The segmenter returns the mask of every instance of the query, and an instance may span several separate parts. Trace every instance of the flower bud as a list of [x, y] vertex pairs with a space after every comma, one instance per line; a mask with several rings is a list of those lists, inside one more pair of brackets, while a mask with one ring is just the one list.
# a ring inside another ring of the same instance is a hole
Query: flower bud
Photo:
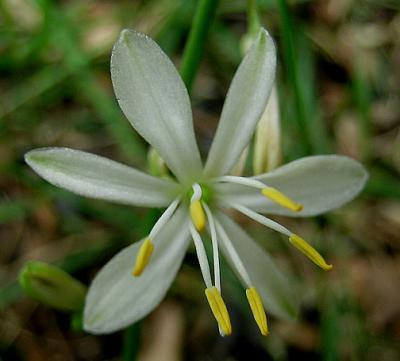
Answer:
[[[281, 147], [280, 126], [279, 105], [276, 87], [276, 84], [272, 90], [267, 104], [258, 124], [255, 135], [253, 161], [253, 171], [255, 175], [264, 173], [270, 171], [278, 166], [281, 160]], [[241, 37], [240, 46], [242, 55], [244, 56], [256, 38], [258, 32], [250, 31]], [[243, 163], [239, 161], [237, 167], [242, 167], [238, 169], [243, 169]], [[242, 159], [246, 155], [248, 150], [247, 147], [242, 155]], [[240, 175], [240, 173], [234, 175]]]
[[83, 308], [85, 296], [87, 291], [86, 287], [80, 282], [61, 269], [55, 266], [41, 262], [33, 261], [24, 265], [19, 275], [19, 283], [27, 295], [36, 300], [48, 306], [59, 310], [68, 311], [78, 311]]
[[[249, 32], [243, 35], [240, 41], [240, 51], [243, 58], [249, 49], [256, 38], [258, 31], [254, 32], [255, 31], [249, 31]], [[249, 147], [246, 147], [243, 151], [238, 161], [230, 173], [231, 174], [237, 176], [241, 176], [244, 172], [245, 167], [249, 151]]]
[[231, 174], [235, 176], [239, 176], [243, 175], [246, 164], [247, 159], [249, 151], [249, 149], [247, 146], [243, 151], [239, 159], [234, 167], [230, 173]]
[[276, 85], [272, 89], [269, 100], [256, 129], [254, 145], [253, 166], [253, 170], [255, 175], [264, 173], [272, 170], [280, 164], [281, 158], [281, 144], [280, 127], [279, 106]]

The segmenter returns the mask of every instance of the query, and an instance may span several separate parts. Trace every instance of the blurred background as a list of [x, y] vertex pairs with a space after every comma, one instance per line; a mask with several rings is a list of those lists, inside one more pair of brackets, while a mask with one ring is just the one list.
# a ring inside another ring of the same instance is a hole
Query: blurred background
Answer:
[[[204, 288], [195, 253], [191, 249], [168, 295], [155, 312], [125, 331], [106, 336], [92, 336], [79, 330], [79, 316], [54, 310], [26, 296], [18, 283], [18, 272], [28, 260], [41, 260], [58, 266], [86, 284], [115, 252], [146, 234], [159, 211], [133, 208], [83, 198], [51, 186], [33, 173], [23, 161], [23, 154], [34, 147], [65, 146], [99, 154], [147, 170], [147, 146], [135, 133], [117, 106], [110, 81], [109, 62], [112, 45], [122, 29], [128, 27], [148, 33], [179, 66], [198, 1], [192, 0], [103, 1], [85, 0], [0, 0], [0, 360], [26, 361], [115, 360], [171, 361], [176, 360], [400, 360], [400, 91], [400, 5], [398, 0], [326, 0], [306, 1], [261, 0], [257, 2], [261, 22], [276, 38], [279, 60], [277, 80], [282, 124], [282, 151], [284, 163], [305, 155], [335, 153], [347, 155], [363, 162], [370, 174], [370, 181], [361, 196], [343, 208], [313, 219], [278, 219], [311, 241], [335, 265], [332, 272], [323, 273], [287, 244], [281, 236], [240, 217], [236, 217], [290, 276], [301, 304], [300, 316], [294, 323], [269, 317], [271, 336], [262, 339], [249, 311], [243, 290], [230, 270], [223, 264], [222, 281], [235, 330], [231, 337], [221, 338], [203, 293]], [[228, 86], [242, 57], [240, 47], [242, 37], [247, 31], [247, 1], [219, 0], [204, 46], [204, 52], [191, 92], [196, 131], [202, 153], [207, 154]], [[244, 172], [251, 174], [251, 152]]]

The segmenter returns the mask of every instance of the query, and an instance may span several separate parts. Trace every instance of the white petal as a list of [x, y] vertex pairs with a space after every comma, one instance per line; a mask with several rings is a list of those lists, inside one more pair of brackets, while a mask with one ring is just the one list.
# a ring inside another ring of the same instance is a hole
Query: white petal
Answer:
[[113, 85], [119, 104], [125, 115], [133, 126], [158, 152], [172, 171], [180, 180], [191, 181], [201, 173], [201, 161], [194, 134], [189, 96], [181, 79], [173, 64], [154, 41], [145, 35], [131, 30], [123, 30], [114, 47], [111, 59], [111, 72]]
[[153, 177], [122, 164], [90, 153], [66, 148], [43, 148], [29, 151], [25, 156], [26, 161], [39, 175], [52, 184], [83, 196], [137, 206], [160, 207], [167, 206], [177, 195], [178, 187], [176, 183]]
[[[297, 313], [298, 306], [288, 279], [278, 268], [270, 256], [234, 222], [224, 214], [218, 213], [217, 218], [220, 223], [226, 232], [243, 263], [253, 285], [259, 291], [267, 313], [271, 313], [279, 317], [287, 319], [294, 318]], [[232, 260], [221, 243], [222, 251], [232, 268], [235, 269]]]
[[205, 168], [205, 176], [216, 176], [226, 174], [232, 169], [250, 140], [265, 108], [269, 97], [275, 76], [276, 60], [276, 53], [274, 43], [272, 39], [267, 32], [263, 28], [239, 67], [230, 86], [217, 130], [207, 161]]
[[219, 185], [217, 193], [220, 193], [221, 199], [225, 202], [238, 203], [258, 212], [296, 217], [301, 217], [317, 215], [339, 207], [353, 199], [363, 188], [368, 178], [365, 168], [358, 162], [348, 157], [333, 155], [326, 156], [314, 156], [302, 158], [287, 164], [275, 170], [255, 178], [268, 185], [276, 188], [298, 203], [303, 204], [303, 210], [299, 212], [290, 211], [270, 201], [261, 195], [259, 190], [237, 185]]
[[187, 224], [187, 209], [180, 207], [165, 227], [153, 240], [154, 250], [149, 263], [139, 278], [131, 275], [131, 271], [136, 259], [136, 254], [142, 242], [138, 242], [124, 249], [111, 259], [101, 270], [95, 278], [90, 286], [86, 300], [84, 314], [84, 329], [92, 333], [110, 333], [126, 327], [144, 317], [149, 313], [161, 302], [175, 277], [181, 264], [188, 245], [189, 235]]

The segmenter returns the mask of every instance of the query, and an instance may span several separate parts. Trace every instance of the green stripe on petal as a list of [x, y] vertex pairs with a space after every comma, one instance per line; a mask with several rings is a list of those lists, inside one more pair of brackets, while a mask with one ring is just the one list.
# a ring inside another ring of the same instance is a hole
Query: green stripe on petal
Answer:
[[[216, 218], [227, 234], [232, 244], [239, 256], [249, 276], [253, 286], [258, 290], [263, 301], [266, 312], [285, 319], [291, 319], [295, 318], [298, 312], [298, 305], [294, 296], [293, 289], [289, 283], [289, 278], [284, 276], [283, 272], [278, 268], [270, 256], [234, 222], [228, 217], [222, 213], [218, 213]], [[234, 261], [230, 258], [229, 254], [224, 247], [223, 242], [220, 242], [222, 251], [233, 270], [235, 270]], [[245, 289], [249, 286], [244, 284]]]
[[161, 302], [175, 277], [180, 266], [187, 249], [189, 238], [189, 231], [187, 225], [188, 220], [187, 216], [188, 212], [186, 208], [180, 207], [172, 218], [154, 239], [154, 251], [146, 268], [139, 277], [134, 277], [131, 273], [141, 242], [136, 243], [122, 250], [107, 263], [100, 271], [91, 284], [86, 300], [84, 314], [84, 329], [89, 332], [97, 334], [110, 333], [122, 329], [146, 316]]
[[276, 188], [295, 201], [303, 205], [303, 209], [298, 212], [293, 212], [274, 203], [262, 196], [259, 190], [237, 185], [217, 185], [220, 201], [240, 204], [258, 212], [296, 217], [305, 217], [317, 215], [339, 207], [355, 198], [365, 186], [368, 176], [364, 167], [359, 162], [344, 156], [328, 155], [306, 157], [296, 160], [268, 173], [255, 177], [267, 185]]
[[265, 108], [274, 82], [276, 65], [276, 53], [274, 43], [266, 30], [262, 29], [257, 38], [240, 65], [233, 79], [226, 98], [218, 128], [205, 166], [205, 176], [217, 176], [226, 174], [234, 167], [243, 151], [248, 144], [251, 138]]
[[191, 108], [188, 93], [174, 65], [155, 42], [144, 34], [130, 30], [123, 30], [114, 47], [111, 59], [111, 75], [115, 93], [121, 108], [132, 125], [157, 151], [179, 180], [188, 182], [192, 181], [200, 174], [202, 167], [193, 129]]
[[25, 156], [25, 160], [30, 167], [43, 178], [54, 185], [83, 196], [125, 204], [138, 206], [163, 207], [171, 203], [178, 192], [178, 185], [172, 181], [168, 181], [153, 177], [127, 166], [97, 155], [67, 148], [42, 148], [28, 152]]

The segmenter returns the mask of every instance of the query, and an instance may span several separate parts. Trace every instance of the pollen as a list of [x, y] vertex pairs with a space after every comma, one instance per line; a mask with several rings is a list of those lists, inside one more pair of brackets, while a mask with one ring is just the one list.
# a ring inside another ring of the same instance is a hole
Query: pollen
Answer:
[[211, 309], [215, 318], [217, 321], [220, 328], [225, 336], [232, 334], [232, 329], [229, 315], [225, 304], [218, 289], [215, 287], [211, 287], [204, 290]]
[[132, 271], [132, 275], [137, 277], [141, 275], [143, 271], [146, 267], [149, 262], [151, 256], [153, 252], [154, 246], [148, 237], [147, 237], [141, 246], [137, 255], [135, 265]]
[[278, 190], [272, 187], [267, 187], [260, 190], [263, 195], [281, 206], [291, 210], [295, 212], [300, 212], [303, 208], [302, 204], [297, 203], [292, 200], [287, 196]]
[[261, 298], [256, 288], [252, 287], [246, 290], [246, 295], [251, 309], [255, 320], [260, 330], [262, 335], [267, 336], [269, 333], [266, 315], [262, 302]]
[[289, 240], [292, 244], [293, 245], [304, 254], [313, 262], [324, 270], [327, 271], [332, 269], [334, 267], [330, 264], [327, 264], [323, 257], [320, 254], [320, 253], [301, 237], [295, 234], [292, 234], [289, 238]]
[[196, 230], [200, 232], [204, 230], [206, 223], [206, 217], [200, 200], [196, 200], [191, 202], [190, 207], [190, 213], [192, 221], [196, 229]]

